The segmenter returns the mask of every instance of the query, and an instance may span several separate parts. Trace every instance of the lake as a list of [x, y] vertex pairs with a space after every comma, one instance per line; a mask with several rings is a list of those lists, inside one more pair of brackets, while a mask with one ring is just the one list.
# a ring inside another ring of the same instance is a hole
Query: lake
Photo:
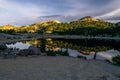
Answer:
[[[54, 39], [48, 38], [44, 40], [44, 45], [46, 50], [51, 50], [56, 51], [60, 50], [65, 51], [63, 50], [68, 50], [69, 56], [72, 57], [76, 57], [80, 56], [84, 57], [89, 60], [90, 59], [108, 60], [109, 60], [113, 59], [111, 58], [118, 55], [120, 55], [120, 40], [109, 40], [93, 39]], [[13, 48], [15, 47], [21, 49], [27, 49], [31, 46], [35, 46], [39, 48], [42, 48], [43, 44], [43, 40], [39, 39], [37, 40], [33, 40], [18, 42], [7, 44], [6, 43], [7, 47], [13, 47]]]

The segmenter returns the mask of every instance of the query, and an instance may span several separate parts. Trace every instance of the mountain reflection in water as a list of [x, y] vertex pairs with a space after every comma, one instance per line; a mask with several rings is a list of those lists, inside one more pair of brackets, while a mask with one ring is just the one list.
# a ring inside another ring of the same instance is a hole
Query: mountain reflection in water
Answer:
[[[87, 58], [85, 59], [97, 59], [104, 60], [108, 59], [106, 60], [112, 60], [110, 59], [114, 56], [120, 55], [120, 51], [119, 53], [120, 47], [120, 41], [118, 40], [104, 40], [88, 39], [55, 39], [47, 38], [49, 39], [45, 39], [45, 44], [46, 50], [54, 50], [52, 51], [64, 50], [68, 49], [69, 56], [75, 57], [82, 56]], [[20, 49], [27, 48], [32, 45], [40, 48], [42, 47], [42, 40], [40, 39], [38, 40], [32, 40], [20, 42], [17, 42], [13, 44], [7, 44], [8, 47], [16, 47]]]

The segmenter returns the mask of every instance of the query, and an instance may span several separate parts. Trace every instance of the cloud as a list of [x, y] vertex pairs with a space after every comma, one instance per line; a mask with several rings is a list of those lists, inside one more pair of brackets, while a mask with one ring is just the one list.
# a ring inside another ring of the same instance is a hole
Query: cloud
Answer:
[[117, 15], [118, 16], [119, 15], [120, 17], [119, 13], [120, 15], [120, 9], [117, 9], [113, 11], [102, 15], [98, 16], [98, 18], [102, 18], [107, 19], [108, 17], [108, 19], [112, 17]]
[[75, 20], [79, 19], [84, 16], [91, 16], [102, 19], [109, 20], [119, 20], [120, 14], [120, 1], [118, 0], [84, 0], [0, 0], [0, 25], [7, 24], [22, 25], [29, 24], [37, 22], [44, 20], [57, 19], [61, 21], [65, 21], [66, 22]]
[[61, 15], [51, 15], [47, 16], [40, 16], [39, 18], [45, 19], [52, 18], [59, 18], [64, 16]]
[[[91, 16], [105, 20], [108, 20], [113, 22], [118, 21], [120, 21], [119, 17], [120, 15], [120, 1], [118, 0], [97, 0], [99, 1], [93, 0], [88, 0], [90, 1], [86, 0], [75, 0], [75, 2], [72, 0], [70, 0], [70, 5], [72, 8], [67, 12], [64, 14], [68, 14], [75, 19], [79, 19], [80, 17], [87, 16], [87, 15]], [[69, 0], [68, 1], [69, 3]]]
[[43, 15], [46, 11], [47, 13], [46, 9], [50, 9], [50, 8], [42, 6], [38, 6], [31, 4], [25, 4], [27, 5], [17, 3], [15, 2], [11, 2], [7, 0], [0, 0], [0, 6], [1, 10], [0, 15], [0, 21], [3, 21], [1, 22], [0, 23], [1, 24], [9, 24], [7, 23], [13, 24], [17, 22], [18, 23], [19, 21], [19, 23], [24, 24], [20, 22], [25, 22], [24, 21], [27, 23], [31, 22], [35, 22], [38, 16]]
[[105, 6], [103, 10], [106, 10], [106, 12], [100, 11], [102, 12], [104, 12], [100, 14], [95, 17], [98, 18], [112, 22], [119, 22], [120, 20], [120, 4], [119, 6], [120, 2], [119, 0], [112, 0], [110, 4], [109, 2], [109, 4]]

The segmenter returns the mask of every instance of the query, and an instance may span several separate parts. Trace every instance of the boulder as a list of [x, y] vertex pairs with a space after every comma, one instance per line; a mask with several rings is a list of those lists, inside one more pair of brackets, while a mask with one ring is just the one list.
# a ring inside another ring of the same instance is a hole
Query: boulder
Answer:
[[32, 46], [31, 45], [28, 49], [32, 51], [34, 53], [32, 54], [38, 55], [42, 54], [41, 53], [40, 49], [36, 47]]
[[34, 55], [32, 51], [28, 49], [22, 49], [24, 50], [20, 50], [18, 54], [19, 56], [23, 56]]
[[8, 48], [7, 47], [5, 44], [0, 43], [0, 50], [4, 50]]

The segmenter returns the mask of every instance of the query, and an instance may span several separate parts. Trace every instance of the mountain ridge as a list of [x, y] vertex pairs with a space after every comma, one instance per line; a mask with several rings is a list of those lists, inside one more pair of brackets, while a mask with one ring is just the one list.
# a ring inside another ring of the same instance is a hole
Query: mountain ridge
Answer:
[[[58, 20], [44, 20], [33, 24], [23, 25], [21, 26], [27, 26], [37, 24], [41, 25], [46, 26], [50, 24], [57, 23], [55, 24], [63, 23], [65, 23]], [[91, 16], [85, 16], [77, 20], [71, 21], [72, 22], [77, 21], [81, 21], [82, 23], [82, 21], [86, 22], [90, 22], [94, 21], [98, 22], [99, 21], [106, 22], [108, 21], [106, 21], [99, 19], [96, 18]], [[2, 26], [6, 26], [7, 25], [2, 25]], [[109, 23], [113, 23], [111, 22], [109, 22]], [[7, 24], [10, 25], [11, 25], [11, 24]], [[1, 27], [1, 24], [0, 26]], [[14, 25], [12, 25], [12, 26], [13, 26]]]
[[89, 22], [94, 21], [102, 21], [104, 20], [97, 19], [91, 16], [85, 16], [80, 19], [77, 20], [81, 21], [85, 21]]
[[86, 16], [82, 18], [75, 21], [70, 22], [70, 23], [61, 22], [58, 20], [47, 20], [32, 24], [28, 25], [24, 25], [24, 26], [17, 27], [10, 25], [1, 26], [0, 28], [1, 32], [4, 31], [9, 30], [13, 30], [17, 32], [26, 32], [31, 33], [40, 31], [42, 28], [46, 28], [47, 33], [58, 32], [68, 30], [80, 28], [89, 28], [87, 27], [92, 28], [90, 27], [94, 28], [92, 27], [97, 28], [107, 28], [115, 25], [114, 24], [114, 23], [109, 22], [94, 18], [95, 17], [90, 16]]

